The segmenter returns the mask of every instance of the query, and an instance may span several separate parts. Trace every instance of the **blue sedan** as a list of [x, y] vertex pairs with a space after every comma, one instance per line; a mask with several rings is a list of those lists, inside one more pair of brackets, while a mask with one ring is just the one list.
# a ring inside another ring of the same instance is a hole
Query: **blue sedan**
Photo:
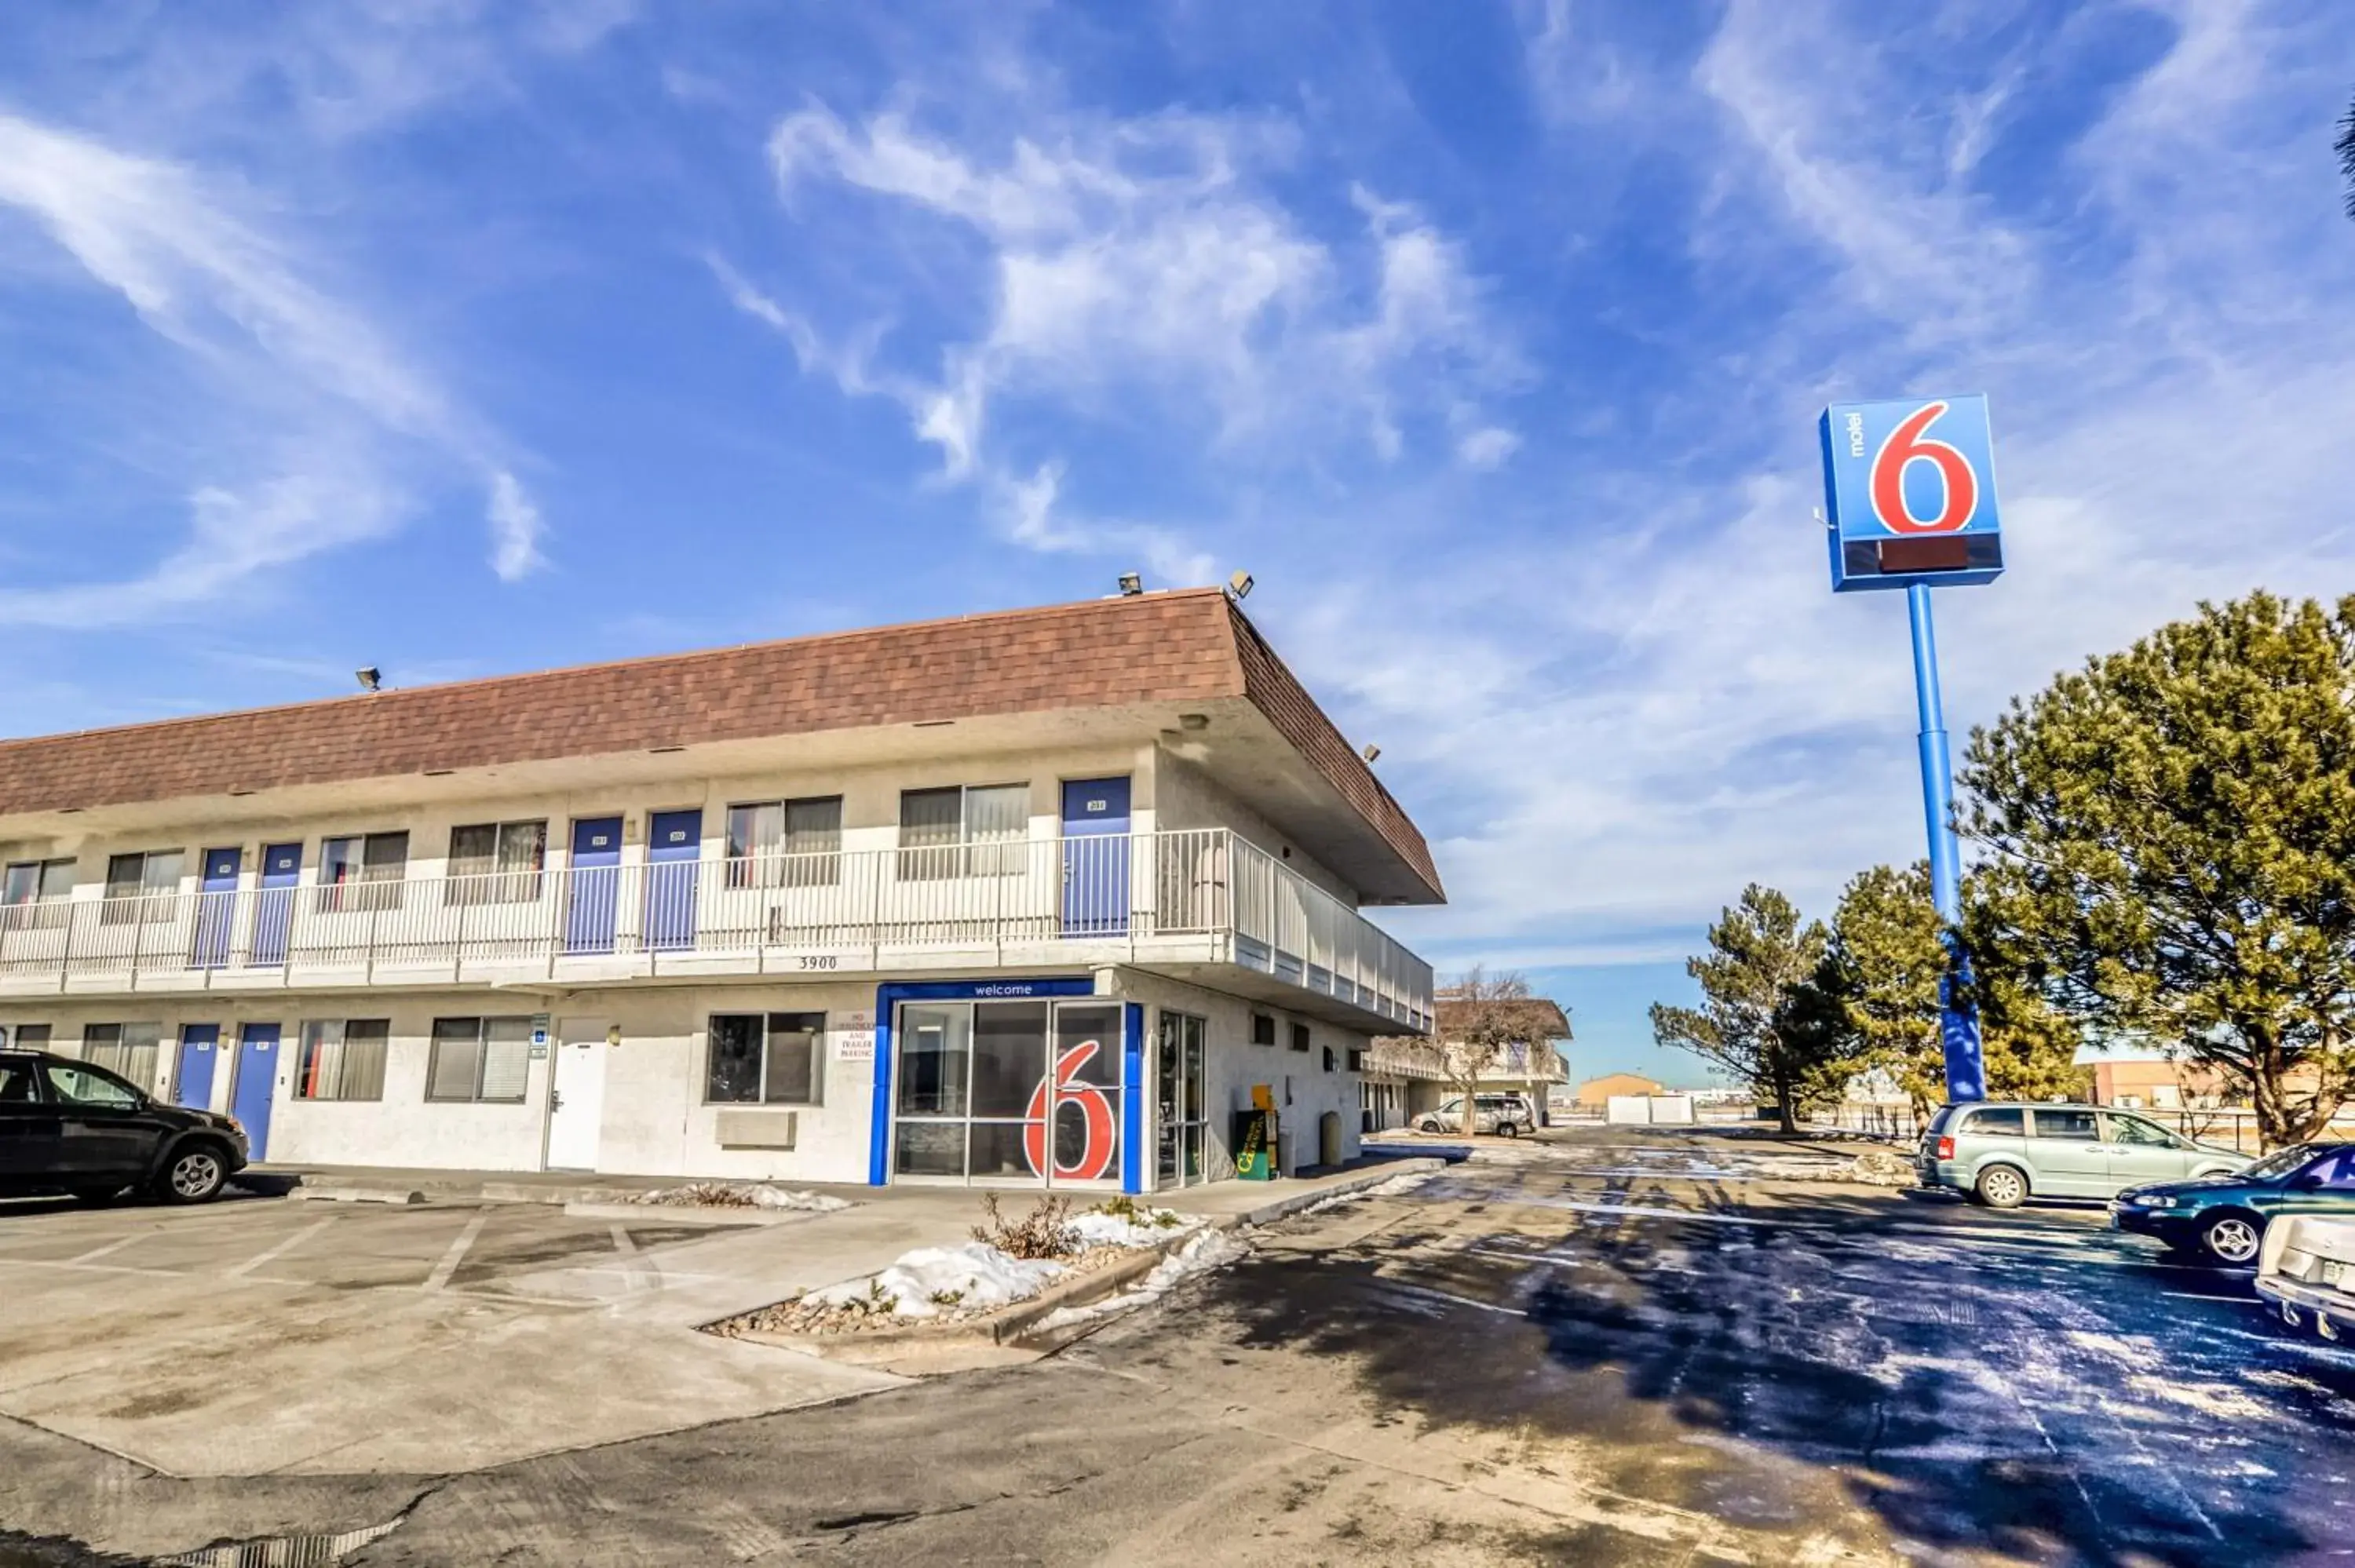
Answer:
[[2120, 1192], [2109, 1207], [2113, 1228], [2158, 1239], [2171, 1251], [2234, 1267], [2256, 1263], [2267, 1224], [2276, 1216], [2314, 1214], [2355, 1217], [2355, 1142], [2317, 1142], [2283, 1148], [2234, 1175], [2137, 1186]]

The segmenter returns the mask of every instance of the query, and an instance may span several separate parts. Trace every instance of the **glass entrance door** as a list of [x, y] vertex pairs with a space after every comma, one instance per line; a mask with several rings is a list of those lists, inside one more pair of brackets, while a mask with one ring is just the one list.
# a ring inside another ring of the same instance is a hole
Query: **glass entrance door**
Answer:
[[1027, 1001], [901, 1004], [894, 1032], [897, 1088], [893, 1109], [893, 1171], [898, 1178], [994, 1184], [1101, 1187], [1118, 1183], [1122, 1061], [1121, 1008], [1118, 1002]]
[[1204, 1104], [1206, 1021], [1199, 1017], [1164, 1010], [1160, 1013], [1156, 1044], [1157, 1184], [1163, 1187], [1189, 1186], [1204, 1181], [1207, 1114]]

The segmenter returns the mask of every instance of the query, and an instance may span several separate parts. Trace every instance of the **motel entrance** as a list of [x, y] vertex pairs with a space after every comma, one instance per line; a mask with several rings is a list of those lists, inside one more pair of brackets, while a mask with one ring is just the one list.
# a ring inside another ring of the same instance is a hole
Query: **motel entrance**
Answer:
[[1130, 1024], [1142, 1009], [1093, 995], [1092, 982], [1047, 980], [964, 986], [887, 986], [879, 997], [878, 1022], [890, 1021], [890, 1068], [877, 1076], [878, 1124], [889, 1128], [887, 1161], [879, 1160], [874, 1180], [1117, 1191], [1135, 1182], [1128, 1124], [1133, 1118], [1130, 1057], [1142, 1046]]

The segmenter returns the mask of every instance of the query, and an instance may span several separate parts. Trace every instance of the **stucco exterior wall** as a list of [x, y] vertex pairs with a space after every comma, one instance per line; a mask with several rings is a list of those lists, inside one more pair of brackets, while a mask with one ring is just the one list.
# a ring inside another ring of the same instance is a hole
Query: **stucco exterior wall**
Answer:
[[1157, 826], [1167, 830], [1228, 827], [1264, 850], [1305, 878], [1355, 909], [1359, 902], [1357, 892], [1261, 816], [1236, 800], [1200, 768], [1166, 748], [1158, 754], [1154, 774], [1154, 801]]
[[[595, 1169], [599, 1173], [858, 1184], [869, 1176], [877, 983], [866, 979], [813, 983], [615, 987], [557, 998], [480, 991], [325, 994], [248, 999], [230, 1005], [203, 998], [61, 1003], [0, 1002], [0, 1027], [48, 1023], [53, 1049], [72, 1055], [90, 1022], [154, 1022], [161, 1038], [151, 1091], [173, 1099], [180, 1033], [186, 1023], [218, 1024], [222, 1041], [209, 1108], [230, 1108], [236, 1038], [246, 1022], [275, 1022], [281, 1030], [266, 1157], [271, 1164], [372, 1165], [424, 1169], [534, 1171], [544, 1167], [549, 1130], [551, 1071], [566, 1039], [620, 1037], [598, 1047], [604, 1074]], [[1369, 1036], [1203, 986], [1123, 968], [1098, 977], [1098, 993], [1145, 1004], [1145, 1125], [1139, 1128], [1146, 1187], [1156, 1183], [1156, 1054], [1163, 1010], [1190, 1013], [1205, 1019], [1206, 1177], [1231, 1178], [1231, 1113], [1251, 1107], [1253, 1085], [1268, 1085], [1279, 1111], [1287, 1170], [1317, 1162], [1321, 1116], [1338, 1115], [1344, 1160], [1359, 1154], [1360, 1081], [1347, 1065]], [[722, 1107], [705, 1102], [710, 1014], [757, 1012], [825, 1012], [827, 1031], [817, 1106], [789, 1107]], [[480, 1104], [427, 1100], [433, 1021], [448, 1016], [534, 1016], [548, 1013], [549, 1049], [531, 1059], [522, 1104]], [[296, 1099], [293, 1092], [304, 1021], [383, 1018], [390, 1024], [381, 1099], [347, 1102]], [[793, 1149], [722, 1148], [717, 1134], [722, 1112], [795, 1118]], [[1253, 1013], [1275, 1020], [1277, 1044], [1251, 1044]], [[1290, 1049], [1294, 1023], [1308, 1025], [1309, 1050]]]
[[[1231, 1139], [1232, 1112], [1251, 1108], [1252, 1086], [1268, 1085], [1279, 1113], [1279, 1126], [1290, 1168], [1317, 1162], [1320, 1116], [1331, 1110], [1341, 1118], [1342, 1159], [1358, 1158], [1361, 1123], [1359, 1076], [1348, 1070], [1348, 1051], [1364, 1049], [1370, 1036], [1291, 1014], [1270, 1004], [1150, 974], [1123, 969], [1115, 980], [1124, 999], [1146, 1004], [1146, 1119], [1151, 1125], [1157, 1111], [1152, 1078], [1160, 1010], [1201, 1015], [1206, 1021], [1205, 1100], [1209, 1112], [1204, 1170], [1210, 1180], [1231, 1179], [1235, 1171]], [[1267, 1012], [1277, 1021], [1276, 1045], [1252, 1045], [1252, 1014]], [[1308, 1023], [1311, 1049], [1304, 1054], [1288, 1046], [1295, 1022]], [[1147, 1141], [1146, 1171], [1150, 1183], [1156, 1145]], [[1333, 1070], [1323, 1068], [1323, 1050], [1329, 1046], [1335, 1054]], [[1158, 1136], [1148, 1124], [1148, 1141]]]

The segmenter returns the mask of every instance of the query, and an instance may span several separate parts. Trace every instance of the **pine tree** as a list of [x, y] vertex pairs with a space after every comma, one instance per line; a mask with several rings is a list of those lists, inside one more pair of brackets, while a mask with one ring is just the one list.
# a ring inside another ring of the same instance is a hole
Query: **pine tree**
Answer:
[[1993, 853], [1974, 941], [1998, 952], [2041, 1000], [2102, 1033], [2143, 1034], [2219, 1073], [2250, 1097], [2267, 1146], [2311, 1137], [2355, 1088], [2355, 597], [2330, 609], [2259, 593], [2161, 628], [2124, 652], [2094, 659], [1972, 736], [1964, 770], [1964, 832]]
[[[1821, 987], [1839, 1001], [1861, 1066], [1887, 1071], [1922, 1113], [1944, 1098], [1945, 1076], [1939, 985], [1947, 967], [1943, 922], [1934, 905], [1928, 865], [1918, 862], [1903, 871], [1881, 864], [1860, 874], [1845, 889], [1835, 916]], [[1987, 1086], [1992, 1097], [2038, 1099], [2083, 1093], [2085, 1074], [2073, 1064], [2079, 1031], [2051, 1010], [2000, 951], [1974, 952], [1975, 980], [1969, 997], [1979, 1009]], [[1983, 879], [1975, 874], [1965, 881], [1966, 932], [1976, 925], [1967, 913], [1982, 895]]]
[[1698, 1010], [1655, 1003], [1650, 1012], [1657, 1044], [1687, 1049], [1716, 1064], [1776, 1109], [1783, 1131], [1793, 1132], [1805, 1107], [1838, 1093], [1848, 1075], [1850, 1041], [1834, 1025], [1817, 983], [1828, 937], [1821, 922], [1802, 923], [1797, 910], [1782, 893], [1753, 884], [1708, 931], [1709, 952], [1688, 960], [1687, 972], [1700, 983], [1705, 1001]]

